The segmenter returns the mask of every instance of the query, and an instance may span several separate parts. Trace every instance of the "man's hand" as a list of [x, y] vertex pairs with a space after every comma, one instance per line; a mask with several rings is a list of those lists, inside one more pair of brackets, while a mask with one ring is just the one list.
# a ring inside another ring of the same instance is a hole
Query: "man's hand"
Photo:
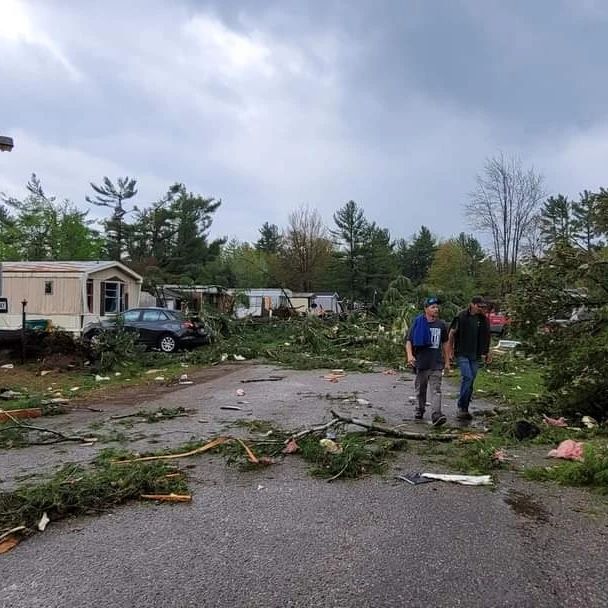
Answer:
[[407, 360], [408, 365], [411, 367], [415, 367], [416, 365], [416, 360], [414, 356], [412, 355], [408, 355]]
[[486, 365], [488, 365], [492, 363], [492, 353], [486, 353], [488, 354], [484, 355], [483, 360]]

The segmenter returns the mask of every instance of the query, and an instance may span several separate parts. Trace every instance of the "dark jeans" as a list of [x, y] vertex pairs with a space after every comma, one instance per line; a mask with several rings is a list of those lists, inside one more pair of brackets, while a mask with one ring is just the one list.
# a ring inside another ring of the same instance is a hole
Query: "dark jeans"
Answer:
[[468, 411], [469, 406], [472, 396], [474, 383], [479, 367], [479, 363], [477, 360], [459, 356], [456, 361], [460, 371], [461, 377], [460, 391], [457, 405], [458, 409]]

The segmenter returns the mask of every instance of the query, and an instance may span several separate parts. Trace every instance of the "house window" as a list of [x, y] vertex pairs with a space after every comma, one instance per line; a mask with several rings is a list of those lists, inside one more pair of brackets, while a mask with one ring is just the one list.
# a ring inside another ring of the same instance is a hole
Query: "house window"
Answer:
[[126, 310], [127, 304], [127, 300], [126, 287], [124, 283], [116, 281], [107, 281], [101, 283], [101, 297], [100, 316], [116, 314]]
[[93, 301], [94, 295], [93, 280], [88, 279], [86, 283], [86, 288], [87, 308], [89, 313], [94, 313], [94, 305]]
[[44, 287], [44, 291], [45, 295], [53, 295], [53, 281], [45, 281]]

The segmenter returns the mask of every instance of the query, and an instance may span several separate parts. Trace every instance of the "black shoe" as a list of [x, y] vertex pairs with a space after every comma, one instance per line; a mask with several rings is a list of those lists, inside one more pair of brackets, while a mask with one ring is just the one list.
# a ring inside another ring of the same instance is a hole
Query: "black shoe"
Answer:
[[434, 413], [432, 416], [431, 421], [432, 419], [432, 426], [437, 427], [441, 426], [446, 423], [447, 419], [445, 415], [440, 413]]
[[414, 419], [417, 420], [422, 420], [425, 413], [419, 410], [416, 410], [414, 415]]
[[457, 416], [456, 416], [458, 420], [464, 420], [469, 421], [473, 419], [473, 418], [469, 411], [467, 410], [462, 409], [458, 409], [457, 414]]

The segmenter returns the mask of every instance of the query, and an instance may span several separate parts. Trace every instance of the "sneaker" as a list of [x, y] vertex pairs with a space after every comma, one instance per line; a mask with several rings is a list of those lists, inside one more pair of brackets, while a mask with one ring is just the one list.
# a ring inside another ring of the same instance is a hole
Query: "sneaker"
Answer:
[[437, 427], [441, 426], [446, 423], [447, 419], [445, 415], [440, 413], [434, 413], [432, 416], [432, 426]]
[[458, 420], [465, 420], [469, 421], [473, 418], [469, 411], [467, 410], [462, 409], [458, 409], [457, 414], [457, 416], [456, 416]]
[[425, 413], [419, 410], [416, 410], [414, 415], [414, 419], [417, 420], [422, 420]]

